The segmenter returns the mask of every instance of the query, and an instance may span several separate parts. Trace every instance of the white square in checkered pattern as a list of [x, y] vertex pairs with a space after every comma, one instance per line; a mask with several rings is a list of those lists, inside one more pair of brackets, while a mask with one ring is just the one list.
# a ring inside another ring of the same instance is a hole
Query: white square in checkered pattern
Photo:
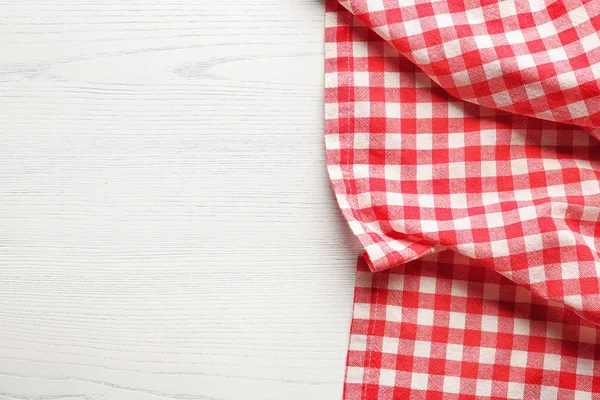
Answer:
[[467, 204], [467, 197], [465, 193], [457, 193], [453, 194], [450, 194], [450, 203], [452, 208], [465, 208]]
[[518, 44], [525, 43], [526, 41], [522, 31], [520, 30], [511, 30], [513, 31], [509, 31], [505, 32], [505, 36], [508, 40], [509, 44]]
[[480, 133], [480, 142], [482, 146], [496, 146], [497, 144], [497, 137], [498, 133], [496, 130], [492, 129], [483, 129]]
[[[596, 80], [600, 80], [600, 60], [599, 62], [593, 65], [592, 64], [591, 70], [592, 74]], [[596, 47], [600, 47], [597, 43], [596, 46]], [[599, 130], [596, 130], [596, 134], [598, 131]], [[596, 129], [598, 129], [597, 127]]]
[[395, 354], [399, 353], [398, 352], [399, 342], [399, 338], [385, 337], [383, 339], [382, 347], [382, 351], [386, 353]]
[[446, 57], [449, 58], [455, 57], [461, 55], [462, 51], [460, 40], [452, 40], [454, 41], [445, 42], [441, 45], [443, 46]]
[[355, 41], [352, 44], [352, 55], [357, 58], [360, 57], [368, 57], [369, 55], [369, 47], [367, 42], [363, 42]]
[[479, 353], [479, 363], [486, 364], [495, 364], [496, 349], [494, 348], [485, 347], [481, 347]]
[[402, 136], [399, 134], [394, 134], [390, 133], [385, 135], [385, 145], [386, 149], [392, 150], [393, 149], [399, 149], [401, 146], [402, 140]]
[[452, 179], [459, 178], [464, 178], [466, 177], [466, 173], [465, 164], [460, 162], [454, 162], [448, 164], [448, 177]]
[[385, 106], [386, 108], [386, 117], [389, 118], [400, 118], [401, 116], [401, 106], [399, 103], [391, 102], [386, 102]]
[[417, 165], [416, 168], [417, 176], [417, 180], [431, 180], [433, 176], [433, 166], [431, 165]]
[[382, 11], [386, 9], [384, 2], [386, 0], [369, 0], [369, 11], [372, 12]]
[[568, 13], [570, 19], [572, 24], [575, 26], [579, 25], [588, 21], [589, 21], [589, 15], [585, 7], [583, 5], [579, 7], [571, 10]]
[[[334, 119], [338, 117], [339, 115], [338, 103], [326, 103], [325, 106], [325, 118], [328, 119]], [[333, 136], [336, 134], [329, 134], [325, 136]]]
[[578, 118], [586, 115], [589, 114], [585, 101], [578, 101], [580, 102], [572, 103], [568, 104], [567, 106], [571, 115], [575, 118]]
[[456, 86], [462, 86], [469, 82], [471, 78], [470, 74], [468, 70], [459, 70], [451, 72], [451, 76]]
[[546, 337], [549, 338], [556, 339], [560, 339], [561, 337], [561, 333], [563, 328], [563, 324], [559, 323], [551, 322], [549, 322], [545, 325], [547, 326]]
[[404, 288], [404, 276], [399, 274], [395, 274], [391, 273], [390, 275], [389, 273], [388, 283], [387, 287], [391, 290], [403, 290]]
[[434, 318], [434, 314], [433, 310], [427, 309], [419, 309], [418, 312], [417, 324], [422, 325], [432, 326], [433, 324]]
[[447, 135], [448, 141], [448, 148], [451, 149], [457, 149], [464, 148], [465, 146], [465, 134], [463, 133], [450, 133]]
[[354, 116], [357, 118], [366, 118], [370, 116], [370, 107], [371, 103], [369, 102], [355, 102], [354, 105]]
[[466, 314], [465, 314], [461, 312], [450, 312], [449, 315], [449, 327], [451, 328], [460, 329], [464, 329], [466, 325]]
[[527, 363], [527, 359], [528, 353], [524, 351], [516, 350], [512, 350], [511, 355], [510, 365], [514, 367], [526, 367]]
[[391, 72], [385, 71], [384, 74], [384, 86], [388, 88], [393, 88], [400, 87], [400, 74], [397, 72]]
[[561, 274], [563, 279], [578, 279], [580, 276], [579, 266], [578, 263], [561, 263]]
[[357, 271], [356, 282], [356, 287], [360, 287], [367, 288], [371, 287], [372, 283], [372, 274], [361, 271]]
[[419, 291], [422, 293], [426, 293], [435, 294], [436, 292], [436, 284], [437, 280], [435, 278], [429, 277], [422, 277], [420, 278], [420, 282]]
[[529, 98], [534, 99], [544, 96], [545, 94], [544, 86], [539, 82], [534, 82], [532, 83], [524, 86], [524, 88]]
[[453, 296], [467, 297], [468, 292], [467, 288], [468, 288], [467, 284], [469, 284], [465, 281], [457, 280], [452, 281], [451, 294]]
[[529, 335], [530, 333], [530, 320], [521, 318], [515, 318], [513, 321], [513, 332], [514, 334], [525, 335]]
[[428, 374], [422, 373], [414, 373], [412, 374], [411, 387], [413, 389], [421, 390], [425, 390], [427, 389], [428, 381]]
[[527, 159], [523, 158], [518, 158], [520, 159], [514, 159], [510, 161], [510, 164], [512, 175], [516, 176], [520, 175], [525, 174], [528, 172], [528, 163]]
[[[464, 118], [464, 107], [462, 103], [454, 102], [448, 102], [448, 118]], [[464, 145], [464, 141], [463, 139], [463, 143]]]
[[351, 335], [350, 346], [349, 345], [350, 350], [366, 351], [366, 343], [367, 337], [364, 335]]
[[439, 226], [437, 220], [422, 220], [420, 221], [421, 227], [421, 231], [429, 233], [430, 232], [438, 232], [439, 230]]
[[[435, 196], [431, 194], [421, 194], [419, 197], [419, 203], [421, 207], [425, 207], [434, 208], [435, 206]], [[433, 166], [431, 165], [424, 165], [422, 170], [426, 170], [428, 174], [430, 169], [432, 174], [433, 172]], [[424, 176], [422, 175], [419, 176], [419, 167], [417, 170], [417, 180], [420, 180], [420, 176]]]
[[562, 47], [556, 47], [558, 48], [551, 49], [547, 51], [548, 56], [549, 56], [551, 61], [554, 62], [568, 60], [568, 56], [564, 48]]
[[596, 34], [595, 32], [582, 38], [580, 38], [580, 43], [585, 52], [589, 52], [599, 47], [600, 47], [600, 40], [598, 40], [597, 32]]
[[396, 385], [395, 384], [396, 371], [391, 369], [381, 369], [379, 372], [379, 385], [384, 386], [392, 387]]
[[393, 165], [385, 165], [384, 170], [385, 175], [385, 179], [393, 181], [400, 180], [401, 174], [401, 166], [399, 165], [395, 165], [391, 164]]
[[444, 378], [443, 391], [446, 393], [452, 393], [456, 394], [460, 393], [460, 377], [452, 376], [445, 376]]
[[531, 12], [538, 12], [546, 9], [547, 5], [547, 3], [543, 0], [528, 0], [528, 5]]
[[419, 19], [414, 19], [406, 21], [403, 24], [407, 35], [409, 36], [421, 34], [423, 32], [422, 29], [421, 24]]
[[[338, 52], [338, 44], [336, 43], [325, 43], [324, 48], [326, 55], [333, 54], [337, 54]], [[329, 17], [327, 15], [326, 17], [326, 22]], [[327, 70], [326, 73], [327, 74], [328, 74]]]
[[331, 149], [338, 149], [340, 148], [339, 135], [331, 134], [325, 136], [326, 145]]
[[433, 115], [433, 108], [432, 103], [427, 102], [429, 103], [419, 102], [421, 103], [416, 103], [416, 117], [419, 118], [431, 118]]
[[492, 381], [490, 380], [481, 379], [477, 379], [476, 384], [476, 395], [479, 396], [490, 396], [492, 393]]
[[[386, 192], [385, 196], [387, 201], [387, 204], [391, 206], [400, 206], [404, 205], [404, 198], [401, 193]], [[386, 174], [386, 179], [391, 179], [387, 177], [387, 175]], [[400, 178], [395, 178], [398, 179]]]
[[498, 107], [506, 107], [510, 105], [511, 103], [511, 97], [509, 92], [507, 91], [501, 91], [493, 94], [492, 97], [497, 108]]
[[543, 164], [544, 170], [548, 171], [555, 170], [561, 170], [563, 167], [560, 162], [560, 160], [552, 158], [543, 158]]
[[358, 207], [361, 209], [366, 209], [372, 206], [371, 195], [370, 191], [365, 193], [358, 193], [357, 195], [357, 199]]
[[[475, 243], [461, 243], [456, 246], [458, 252], [463, 255], [473, 258], [476, 256], [475, 249]], [[462, 229], [467, 230], [471, 228], [470, 219], [466, 218], [462, 220], [463, 224], [455, 224], [456, 229]]]
[[[525, 385], [523, 383], [517, 382], [508, 382], [507, 398], [510, 399], [523, 399]], [[550, 399], [550, 397], [541, 397], [539, 398], [543, 399], [547, 398]]]
[[[365, 225], [362, 224], [357, 221], [353, 221], [349, 224], [352, 231], [352, 232], [358, 235], [366, 233], [365, 232]], [[349, 205], [345, 204], [344, 203], [344, 207], [340, 206], [342, 209], [349, 208]]]
[[451, 14], [436, 14], [435, 17], [437, 24], [438, 28], [443, 28], [453, 26], [454, 22], [453, 22]]
[[[534, 206], [526, 206], [518, 208], [519, 214], [519, 218], [522, 222], [537, 219], [537, 208]], [[532, 191], [528, 189], [521, 190], [515, 190], [514, 195], [516, 201], [527, 201], [533, 199]], [[539, 232], [531, 236], [541, 237]], [[534, 245], [535, 241], [531, 243]]]
[[390, 40], [392, 38], [391, 37], [388, 25], [380, 25], [373, 28], [373, 30], [380, 36], [384, 39], [386, 40]]
[[433, 134], [427, 133], [421, 133], [417, 135], [416, 136], [416, 141], [417, 147], [421, 150], [428, 149], [432, 149], [433, 147]]
[[503, 18], [511, 17], [512, 16], [517, 15], [517, 9], [514, 2], [501, 2], [497, 4], [500, 12], [500, 16]]
[[494, 43], [492, 39], [489, 35], [477, 35], [473, 37], [477, 46], [479, 49], [492, 48], [494, 47]]
[[507, 239], [502, 239], [504, 240], [492, 241], [490, 242], [492, 253], [494, 257], [496, 257], [507, 256], [511, 254]]
[[548, 22], [541, 24], [536, 27], [539, 37], [543, 39], [548, 37], [555, 36], [557, 33], [553, 22], [552, 21], [548, 21]]
[[542, 235], [538, 234], [534, 234], [536, 235], [532, 235], [526, 236], [524, 237], [525, 247], [525, 248], [527, 252], [531, 252], [541, 250], [543, 249], [543, 239]]
[[365, 250], [369, 256], [372, 260], [376, 260], [381, 258], [385, 256], [385, 254], [381, 247], [378, 243], [374, 243], [365, 247]]
[[493, 332], [498, 332], [498, 317], [495, 315], [482, 315], [481, 320], [481, 329], [482, 331]]
[[577, 365], [576, 370], [577, 374], [583, 375], [594, 376], [594, 373], [595, 359], [585, 358], [581, 357], [583, 358], [577, 358]]
[[402, 306], [386, 305], [386, 320], [392, 322], [398, 322], [402, 321]]
[[[391, 227], [395, 230], [399, 232], [401, 232], [405, 231], [406, 224], [406, 220], [402, 219], [398, 219], [400, 220], [391, 220], [390, 223]], [[386, 196], [390, 196], [389, 192]], [[401, 202], [398, 204], [400, 205], [403, 203]]]
[[577, 78], [574, 72], [572, 71], [568, 71], [564, 73], [559, 75], [558, 76], [558, 82], [562, 90], [573, 88], [577, 86], [578, 84]]
[[368, 149], [370, 145], [370, 137], [368, 133], [356, 133], [353, 137], [353, 145], [355, 149]]
[[488, 226], [488, 227], [493, 228], [502, 226], [506, 223], [504, 223], [503, 214], [501, 213], [489, 213], [485, 215]]
[[[336, 72], [332, 73], [326, 73], [325, 76], [325, 87], [332, 88], [337, 87], [338, 83], [339, 74]], [[325, 106], [332, 105], [336, 105], [337, 108], [337, 103], [325, 103]], [[331, 117], [331, 118], [338, 117], [338, 115], [336, 115]]]
[[354, 163], [353, 168], [354, 177], [357, 179], [365, 178], [369, 178], [370, 174], [369, 173], [369, 165], [367, 164], [355, 164]]
[[585, 391], [575, 390], [573, 400], [593, 400], [592, 393], [588, 391]]
[[463, 358], [463, 346], [459, 344], [448, 344], [446, 348], [446, 359], [448, 360], [461, 361]]
[[544, 359], [543, 368], [547, 370], [558, 371], [562, 370], [561, 369], [561, 356], [556, 354], [555, 354], [548, 353], [544, 354]]
[[355, 319], [364, 319], [368, 320], [370, 317], [370, 304], [366, 303], [355, 303], [354, 306], [354, 310], [353, 314]]
[[476, 8], [471, 8], [466, 10], [466, 14], [469, 24], [473, 24], [474, 25], [482, 23], [485, 21], [483, 11], [483, 9], [479, 7], [474, 7]]
[[[387, 204], [391, 206], [401, 206], [405, 204], [404, 202], [403, 195], [399, 193], [387, 192], [386, 194]], [[395, 220], [399, 223], [393, 224], [395, 229], [400, 226], [401, 223], [403, 227], [405, 225], [404, 224], [403, 220]]]
[[[581, 187], [582, 193], [599, 193], [600, 191], [600, 182], [597, 180], [586, 180], [581, 183]], [[598, 211], [596, 210], [589, 210], [592, 211]]]
[[564, 304], [573, 308], [577, 310], [582, 308], [583, 302], [583, 298], [580, 294], [577, 294], [573, 295], [565, 295], [563, 296]]
[[367, 72], [355, 72], [353, 75], [353, 82], [355, 87], [369, 87], [369, 73]]
[[542, 386], [540, 389], [540, 399], [559, 399], [558, 394], [558, 388], [554, 386]]
[[491, 79], [496, 78], [502, 75], [502, 71], [501, 64], [499, 60], [495, 60], [488, 63], [481, 65], [484, 70], [487, 79]]
[[347, 367], [346, 372], [346, 382], [351, 383], [359, 383], [363, 382], [363, 379], [364, 369], [360, 367]]
[[431, 342], [429, 341], [415, 341], [414, 346], [414, 356], [417, 357], [429, 357], [431, 352]]

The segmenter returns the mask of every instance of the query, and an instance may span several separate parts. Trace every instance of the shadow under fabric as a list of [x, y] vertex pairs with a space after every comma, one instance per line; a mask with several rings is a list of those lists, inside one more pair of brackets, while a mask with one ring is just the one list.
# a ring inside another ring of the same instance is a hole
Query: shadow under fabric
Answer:
[[600, 251], [600, 20], [600, 0], [458, 1], [327, 0], [325, 38], [325, 135], [328, 170], [340, 209], [366, 251], [359, 259], [344, 391], [344, 399], [600, 399]]

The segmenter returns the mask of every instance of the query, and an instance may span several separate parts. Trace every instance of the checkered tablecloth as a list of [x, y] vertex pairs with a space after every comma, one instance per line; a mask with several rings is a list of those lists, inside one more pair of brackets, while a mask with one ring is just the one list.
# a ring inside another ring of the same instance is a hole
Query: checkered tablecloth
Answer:
[[531, 399], [600, 399], [600, 349], [596, 345], [596, 323], [600, 322], [600, 105], [600, 1], [486, 1], [482, 0], [448, 1], [328, 0], [326, 14], [325, 109], [328, 170], [340, 208], [366, 250], [359, 264], [345, 388], [346, 399], [524, 398]]

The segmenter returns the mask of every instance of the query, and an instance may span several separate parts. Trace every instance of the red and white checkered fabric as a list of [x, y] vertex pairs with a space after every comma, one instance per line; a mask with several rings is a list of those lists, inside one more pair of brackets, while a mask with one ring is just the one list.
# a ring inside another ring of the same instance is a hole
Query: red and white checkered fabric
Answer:
[[579, 400], [600, 398], [600, 335], [595, 325], [561, 306], [540, 298], [515, 283], [461, 255], [447, 251], [430, 255], [388, 271], [371, 273], [361, 258], [356, 282], [354, 310], [344, 392], [345, 398], [350, 400], [383, 399], [560, 399]]
[[[600, 1], [482, 0], [456, 1], [328, 0], [326, 16], [326, 72], [325, 87], [326, 140], [328, 169], [341, 210], [365, 248], [364, 259], [371, 271], [389, 271], [373, 275], [373, 287], [358, 278], [346, 386], [346, 398], [392, 398], [409, 393], [409, 398], [554, 398], [589, 398], [600, 389], [589, 377], [600, 354], [571, 335], [600, 322], [600, 141], [600, 36]], [[452, 292], [456, 275], [469, 292], [486, 307], [463, 308], [465, 295]], [[505, 372], [488, 374], [483, 366], [471, 369], [490, 348], [495, 349], [494, 363]], [[403, 275], [410, 268], [419, 285], [391, 285], [390, 277]], [[503, 289], [501, 300], [487, 298], [481, 290], [488, 286]], [[451, 326], [452, 314], [459, 313], [468, 323], [463, 327]], [[456, 355], [449, 345], [462, 346], [462, 359]], [[531, 293], [526, 306], [517, 293]], [[529, 333], [520, 325], [529, 317]], [[429, 278], [424, 289], [418, 277]], [[575, 353], [563, 350], [571, 345], [578, 349]], [[535, 338], [546, 337], [542, 348]], [[389, 338], [400, 347], [389, 347]]]

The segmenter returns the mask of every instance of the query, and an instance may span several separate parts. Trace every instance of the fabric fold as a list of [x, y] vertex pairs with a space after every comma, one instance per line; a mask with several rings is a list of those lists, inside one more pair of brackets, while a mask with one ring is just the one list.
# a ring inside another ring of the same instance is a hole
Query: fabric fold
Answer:
[[546, 1], [542, 0], [496, 1], [421, 1], [413, 2], [358, 0], [343, 0], [339, 2], [362, 22], [389, 43], [404, 57], [416, 65], [441, 87], [454, 97], [483, 106], [548, 120], [582, 126], [591, 129], [600, 127], [600, 35], [600, 2], [596, 0], [588, 1]]
[[[599, 142], [573, 123], [593, 128], [597, 122], [596, 75], [600, 75], [600, 64], [595, 63], [600, 46], [597, 34], [589, 29], [599, 24], [600, 3], [561, 2], [564, 15], [525, 2], [469, 3], [469, 9], [452, 11], [454, 2], [423, 2], [403, 7], [392, 1], [355, 0], [341, 3], [358, 16], [346, 15], [351, 27], [337, 27], [328, 41], [326, 104], [328, 168], [339, 203], [352, 228], [365, 247], [365, 258], [373, 271], [383, 270], [447, 248], [473, 259], [551, 301], [559, 301], [595, 323], [600, 321], [599, 277], [600, 153]], [[539, 39], [560, 41], [567, 30], [578, 39], [560, 48], [570, 60], [581, 57], [582, 42], [586, 42], [586, 65], [574, 70], [572, 63], [551, 59], [547, 51], [531, 54], [534, 71], [550, 64], [554, 72], [544, 80], [523, 68], [519, 80], [505, 74], [505, 65], [519, 66], [520, 49], [532, 47]], [[536, 98], [528, 88], [536, 78], [540, 96], [547, 100], [559, 88], [564, 95], [564, 108], [550, 102], [540, 102], [536, 112], [523, 108], [524, 100]], [[471, 48], [487, 39], [495, 55], [489, 63], [499, 65], [496, 74], [502, 85], [474, 71], [486, 67], [485, 48]], [[445, 54], [446, 43], [459, 40], [447, 75], [442, 74], [434, 60]], [[470, 17], [473, 13], [486, 16], [505, 15], [501, 22], [514, 30], [485, 36], [483, 30], [496, 29], [490, 20]], [[514, 23], [531, 17], [543, 24], [516, 31]], [[473, 52], [480, 53], [478, 66], [464, 67]], [[496, 95], [506, 96], [508, 106], [500, 106], [492, 101]], [[410, 23], [424, 27], [407, 37]], [[480, 80], [490, 87], [485, 91], [478, 89]], [[557, 33], [547, 34], [549, 20]], [[427, 63], [416, 54], [429, 53]], [[574, 78], [569, 89], [563, 79]], [[523, 32], [517, 41], [513, 32]]]

